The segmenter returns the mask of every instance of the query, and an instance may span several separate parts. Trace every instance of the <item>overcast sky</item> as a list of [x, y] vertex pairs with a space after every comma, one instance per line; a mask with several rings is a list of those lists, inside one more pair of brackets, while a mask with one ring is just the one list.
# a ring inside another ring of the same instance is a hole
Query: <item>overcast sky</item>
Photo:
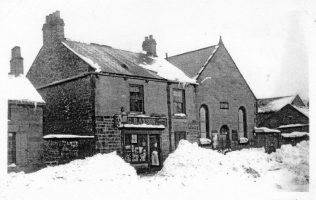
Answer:
[[42, 26], [45, 20], [45, 16], [59, 9], [65, 24], [65, 36], [70, 39], [88, 43], [92, 42], [109, 45], [113, 47], [139, 52], [145, 35], [153, 34], [157, 42], [157, 50], [159, 55], [164, 57], [167, 51], [169, 56], [217, 44], [221, 34], [224, 44], [257, 97], [257, 98], [301, 93], [305, 98], [308, 94], [308, 71], [311, 39], [316, 36], [310, 28], [316, 25], [315, 21], [316, 17], [312, 11], [314, 1], [310, 0], [235, 0], [231, 1], [215, 0], [197, 0], [191, 1], [177, 0], [161, 1], [141, 0], [137, 1], [83, 0], [52, 1], [38, 0], [0, 0], [0, 22], [1, 28], [0, 67], [8, 72], [11, 48], [17, 45], [21, 47], [25, 70], [28, 70], [35, 58], [42, 44]]

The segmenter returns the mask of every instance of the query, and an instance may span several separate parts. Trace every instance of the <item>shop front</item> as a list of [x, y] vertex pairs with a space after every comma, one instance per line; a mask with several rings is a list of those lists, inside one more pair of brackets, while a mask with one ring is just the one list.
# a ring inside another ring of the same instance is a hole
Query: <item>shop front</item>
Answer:
[[121, 130], [122, 142], [123, 157], [126, 162], [130, 163], [137, 169], [146, 168], [153, 169], [157, 168], [158, 169], [162, 166], [161, 151], [161, 136], [166, 126], [167, 121], [166, 118], [148, 117], [141, 116], [143, 117], [127, 117], [126, 122], [119, 122], [118, 127]]

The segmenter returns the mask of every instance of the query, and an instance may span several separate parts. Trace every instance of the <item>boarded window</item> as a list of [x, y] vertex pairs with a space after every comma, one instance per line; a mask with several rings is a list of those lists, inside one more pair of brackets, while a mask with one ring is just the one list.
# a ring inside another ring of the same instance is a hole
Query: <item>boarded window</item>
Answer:
[[139, 85], [130, 85], [130, 111], [135, 112], [144, 112], [144, 101], [143, 86]]
[[180, 89], [173, 89], [173, 105], [174, 113], [185, 113], [185, 102], [184, 95], [185, 97], [184, 90]]
[[8, 133], [8, 164], [16, 163], [16, 134], [14, 133]]

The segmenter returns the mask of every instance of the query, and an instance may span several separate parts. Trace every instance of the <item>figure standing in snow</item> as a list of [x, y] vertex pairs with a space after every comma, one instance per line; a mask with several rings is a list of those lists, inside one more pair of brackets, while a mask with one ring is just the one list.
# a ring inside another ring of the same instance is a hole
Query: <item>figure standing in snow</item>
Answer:
[[151, 154], [151, 165], [154, 166], [159, 166], [159, 159], [158, 154], [157, 143], [155, 143], [154, 146], [153, 150]]

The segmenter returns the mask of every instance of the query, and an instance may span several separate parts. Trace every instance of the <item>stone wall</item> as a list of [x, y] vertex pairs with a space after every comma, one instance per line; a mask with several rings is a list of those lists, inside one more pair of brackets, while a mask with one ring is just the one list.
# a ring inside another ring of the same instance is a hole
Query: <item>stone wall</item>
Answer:
[[44, 112], [44, 135], [51, 134], [62, 134], [85, 135], [94, 135], [95, 131], [94, 98], [94, 86], [92, 78], [90, 76], [86, 76], [81, 78], [60, 84], [54, 85], [40, 89], [39, 92], [42, 96], [46, 103], [46, 106]]
[[46, 45], [41, 48], [38, 54], [28, 72], [26, 76], [36, 88], [47, 84], [74, 76], [76, 76], [88, 72], [93, 69], [83, 61], [76, 55], [68, 49], [60, 42], [56, 42], [50, 45]]
[[29, 172], [34, 171], [40, 168], [43, 164], [41, 161], [42, 152], [42, 148], [43, 124], [43, 105], [37, 105], [30, 103], [25, 104], [15, 102], [17, 103], [9, 103], [8, 111], [9, 115], [8, 128], [8, 133], [15, 134], [16, 140], [16, 163], [17, 168], [14, 170]]
[[[244, 107], [246, 111], [247, 131], [247, 137], [251, 140], [253, 136], [253, 128], [255, 127], [256, 113], [257, 110], [256, 105], [256, 99], [251, 90], [232, 59], [224, 46], [220, 45], [218, 49], [207, 66], [198, 79], [200, 84], [197, 88], [197, 102], [198, 110], [202, 105], [206, 105], [209, 111], [209, 133], [215, 133], [220, 131], [221, 126], [227, 125], [230, 133], [234, 132], [238, 132], [238, 112], [239, 108]], [[230, 105], [228, 109], [220, 109], [220, 102], [226, 102]]]

